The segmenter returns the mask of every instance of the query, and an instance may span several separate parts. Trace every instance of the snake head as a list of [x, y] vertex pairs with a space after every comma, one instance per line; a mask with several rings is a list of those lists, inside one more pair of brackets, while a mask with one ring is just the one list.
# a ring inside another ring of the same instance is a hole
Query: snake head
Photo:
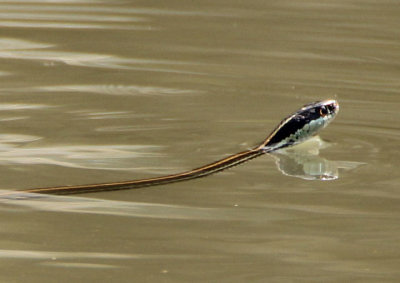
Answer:
[[259, 148], [261, 148], [268, 152], [282, 148], [302, 142], [317, 134], [322, 129], [328, 125], [332, 121], [339, 111], [339, 103], [335, 100], [324, 100], [315, 102], [305, 105], [297, 111], [283, 120], [269, 136]]

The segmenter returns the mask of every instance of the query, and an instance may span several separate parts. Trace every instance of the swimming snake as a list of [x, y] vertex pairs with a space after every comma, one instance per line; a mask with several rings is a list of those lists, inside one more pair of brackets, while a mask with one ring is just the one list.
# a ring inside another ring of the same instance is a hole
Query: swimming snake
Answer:
[[239, 164], [264, 154], [273, 152], [279, 149], [300, 143], [315, 135], [334, 119], [339, 110], [339, 106], [336, 100], [327, 100], [311, 103], [306, 105], [291, 115], [282, 120], [280, 124], [275, 128], [261, 144], [251, 149], [235, 154], [214, 162], [192, 170], [180, 173], [158, 177], [119, 182], [84, 185], [54, 187], [27, 189], [19, 192], [63, 195], [104, 191], [109, 191], [131, 189], [159, 185], [192, 179], [206, 176], [221, 171]]

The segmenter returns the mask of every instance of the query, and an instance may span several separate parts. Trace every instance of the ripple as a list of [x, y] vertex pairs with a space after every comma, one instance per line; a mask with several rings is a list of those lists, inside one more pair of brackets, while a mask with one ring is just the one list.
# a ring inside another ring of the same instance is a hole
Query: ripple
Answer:
[[190, 94], [196, 92], [193, 90], [188, 90], [169, 88], [149, 86], [125, 85], [59, 85], [57, 86], [47, 86], [37, 87], [36, 89], [40, 91], [53, 92], [78, 92], [95, 93], [113, 95], [175, 95]]
[[143, 116], [141, 115], [137, 115], [131, 112], [127, 111], [105, 111], [99, 112], [88, 110], [80, 110], [76, 111], [71, 111], [67, 112], [78, 116], [79, 118], [77, 119], [82, 119], [80, 118], [92, 120], [111, 119], [117, 119], [130, 118], [139, 116]]
[[51, 106], [40, 104], [14, 104], [0, 103], [0, 111], [13, 110], [24, 110], [39, 109], [43, 109], [48, 108]]
[[55, 46], [51, 44], [39, 43], [25, 40], [10, 38], [0, 38], [0, 49], [1, 51], [6, 50], [13, 50], [30, 49], [49, 48]]
[[15, 13], [9, 12], [6, 14], [0, 12], [0, 19], [26, 20], [42, 20], [57, 21], [62, 20], [77, 21], [92, 22], [90, 21], [101, 22], [122, 22], [133, 21], [137, 22], [146, 21], [146, 18], [133, 17], [129, 16], [103, 15], [100, 17], [95, 15], [85, 14], [76, 14], [54, 13], [50, 13], [52, 14], [47, 13], [43, 14], [31, 13]]
[[41, 265], [50, 266], [60, 267], [67, 268], [83, 268], [88, 269], [86, 268], [97, 269], [118, 268], [120, 267], [116, 265], [105, 264], [93, 263], [84, 263], [78, 262], [80, 263], [62, 262], [47, 262], [45, 263], [41, 263]]
[[[161, 146], [139, 145], [100, 145], [56, 146], [29, 148], [20, 148], [14, 143], [26, 142], [40, 139], [36, 137], [29, 138], [29, 136], [7, 135], [0, 135], [0, 165], [19, 164], [48, 164], [74, 168], [91, 169], [116, 170], [138, 171], [153, 172], [157, 173], [172, 170], [172, 168], [155, 167], [144, 166], [147, 158], [159, 158], [164, 155], [156, 152]], [[135, 158], [135, 166], [132, 166], [132, 158]]]
[[93, 269], [116, 268], [120, 268], [119, 264], [110, 264], [98, 263], [99, 260], [123, 261], [130, 260], [162, 259], [182, 259], [182, 260], [199, 257], [197, 255], [179, 254], [168, 255], [160, 254], [141, 254], [137, 253], [131, 254], [125, 253], [87, 252], [72, 252], [58, 251], [36, 250], [22, 250], [0, 249], [0, 258], [5, 259], [36, 260], [40, 261], [40, 265], [73, 268], [89, 268]]
[[146, 127], [141, 126], [137, 126], [127, 125], [125, 126], [111, 126], [99, 127], [95, 129], [96, 131], [101, 132], [127, 132], [146, 131], [154, 131], [167, 130], [172, 128], [172, 126], [152, 126], [146, 125]]
[[[163, 9], [120, 7], [113, 7], [100, 4], [106, 1], [73, 0], [45, 1], [36, 0], [26, 1], [15, 0], [17, 1], [0, 1], [0, 26], [31, 29], [80, 29], [121, 30], [139, 30], [152, 31], [162, 29], [161, 25], [157, 26], [157, 22], [153, 21], [152, 17], [161, 15], [174, 16], [227, 17], [232, 17], [231, 13], [217, 13], [214, 11], [195, 11]], [[97, 3], [96, 7], [88, 4]]]
[[0, 26], [4, 27], [27, 28], [44, 28], [49, 29], [47, 28], [62, 29], [110, 29], [114, 30], [118, 29], [123, 30], [121, 29], [134, 30], [149, 30], [149, 27], [127, 26], [123, 26], [117, 25], [107, 26], [103, 24], [71, 23], [60, 22], [56, 23], [48, 23], [42, 22], [42, 23], [30, 21], [18, 22], [10, 21], [6, 21], [2, 20], [4, 21], [0, 21]]
[[16, 116], [14, 117], [0, 118], [0, 121], [4, 122], [9, 121], [13, 121], [20, 120], [29, 119], [29, 117], [27, 116]]
[[8, 134], [0, 134], [0, 144], [5, 143], [24, 143], [29, 142], [36, 141], [41, 139], [41, 137], [28, 135]]
[[[62, 3], [66, 4], [81, 3], [81, 4], [88, 3], [99, 2], [103, 3], [107, 1], [95, 0], [65, 0], [56, 1], [32, 0], [28, 1], [22, 0], [8, 1], [0, 0], [0, 4], [5, 3], [9, 3], [1, 5], [1, 10], [6, 12], [23, 10], [21, 11], [50, 12], [69, 12], [76, 13], [87, 12], [91, 13], [95, 12], [103, 15], [107, 13], [129, 14], [152, 15], [162, 15], [185, 16], [215, 17], [236, 17], [239, 15], [234, 15], [233, 11], [223, 13], [212, 10], [202, 10], [204, 11], [196, 10], [174, 10], [170, 8], [167, 9], [155, 8], [108, 7], [104, 5], [91, 6], [85, 5], [87, 6], [79, 5], [81, 6], [69, 5], [56, 5]], [[18, 4], [12, 5], [17, 2], [28, 3], [36, 3], [41, 5], [30, 5]], [[58, 3], [55, 5], [48, 2], [53, 2]]]
[[43, 251], [38, 251], [16, 250], [12, 250], [0, 249], [0, 258], [19, 258], [28, 259], [26, 258], [33, 259], [54, 259], [52, 260], [61, 259], [97, 259], [101, 258], [106, 259], [127, 259], [140, 257], [138, 255], [134, 255], [111, 253], [107, 253], [85, 252], [65, 252]]
[[12, 39], [4, 39], [0, 44], [0, 58], [7, 59], [30, 60], [42, 62], [46, 67], [51, 67], [58, 63], [74, 66], [80, 66], [96, 68], [117, 69], [136, 70], [154, 72], [181, 73], [186, 74], [208, 75], [206, 73], [186, 70], [181, 68], [202, 64], [197, 62], [188, 62], [173, 60], [140, 59], [134, 58], [126, 58], [113, 55], [103, 54], [87, 53], [64, 51], [58, 51], [50, 49], [53, 45], [22, 40]]
[[0, 3], [33, 3], [46, 4], [51, 3], [60, 4], [65, 3], [63, 4], [72, 3], [102, 3], [105, 1], [101, 0], [1, 0]]
[[183, 205], [163, 204], [155, 203], [135, 202], [106, 200], [73, 196], [57, 196], [34, 194], [14, 191], [0, 190], [0, 202], [4, 202], [8, 205], [13, 205], [43, 211], [48, 211], [89, 214], [147, 218], [200, 220], [200, 219], [217, 220], [226, 220], [230, 218], [229, 213], [230, 209], [225, 209], [187, 206]]
[[187, 254], [189, 253], [181, 254], [164, 254], [156, 253], [152, 254], [136, 253], [117, 253], [95, 252], [74, 252], [39, 250], [24, 250], [0, 249], [0, 259], [38, 260], [40, 265], [73, 268], [89, 268], [93, 269], [114, 268], [118, 268], [122, 267], [118, 263], [112, 264], [99, 263], [98, 260], [110, 260], [119, 262], [129, 260], [170, 259], [181, 260], [205, 258], [215, 258], [218, 256], [210, 255]]
[[[30, 28], [46, 28], [69, 29], [102, 29], [125, 30], [144, 29], [148, 30], [150, 26], [141, 26], [136, 23], [142, 23], [149, 22], [148, 18], [134, 16], [128, 10], [123, 13], [116, 13], [113, 8], [104, 6], [102, 10], [98, 11], [92, 9], [82, 9], [87, 7], [76, 6], [76, 3], [82, 4], [90, 2], [88, 1], [28, 1], [34, 5], [25, 5], [27, 1], [21, 1], [24, 3], [17, 5], [7, 4], [2, 4], [10, 1], [0, 1], [0, 26], [9, 27]], [[98, 3], [101, 1], [89, 1]]]
[[[293, 218], [300, 218], [305, 213], [318, 217], [322, 215], [329, 215], [336, 216], [345, 215], [362, 216], [366, 215], [371, 216], [389, 216], [393, 213], [384, 213], [369, 211], [359, 208], [333, 207], [330, 205], [309, 205], [293, 204], [289, 203], [284, 205], [280, 204], [267, 203], [263, 200], [257, 205], [251, 207], [240, 207], [236, 205], [220, 207], [200, 207], [183, 205], [142, 202], [123, 201], [102, 199], [74, 196], [58, 196], [27, 193], [19, 191], [0, 190], [0, 202], [8, 205], [14, 212], [16, 207], [21, 207], [20, 211], [38, 211], [61, 212], [83, 214], [91, 214], [101, 216], [109, 215], [109, 216], [162, 219], [196, 220], [219, 221], [242, 221], [255, 223], [264, 221], [266, 211], [270, 221], [294, 220]], [[237, 213], [240, 208], [240, 214]]]

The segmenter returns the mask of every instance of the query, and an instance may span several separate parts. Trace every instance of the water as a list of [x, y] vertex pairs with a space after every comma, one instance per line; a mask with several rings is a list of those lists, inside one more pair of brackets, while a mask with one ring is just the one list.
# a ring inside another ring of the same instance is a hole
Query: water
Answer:
[[[2, 282], [185, 282], [190, 281], [209, 282], [397, 282], [399, 278], [400, 197], [398, 168], [400, 71], [399, 8], [396, 1], [213, 1], [209, 2], [155, 1], [0, 1], [0, 82], [0, 165], [2, 194], [29, 188], [119, 181], [161, 175], [191, 169], [256, 145], [287, 115], [310, 101], [332, 98], [339, 100], [341, 110], [335, 121], [320, 134], [323, 141], [315, 140], [310, 154], [264, 156], [220, 174], [196, 180], [139, 190], [99, 193], [67, 197], [47, 196], [2, 197], [0, 201], [0, 253]], [[320, 181], [313, 177], [321, 168], [330, 170], [331, 181]]]

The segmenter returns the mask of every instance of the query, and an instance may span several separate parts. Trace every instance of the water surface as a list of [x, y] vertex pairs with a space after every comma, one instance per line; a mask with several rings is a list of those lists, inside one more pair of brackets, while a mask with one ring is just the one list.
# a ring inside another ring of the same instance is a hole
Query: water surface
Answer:
[[[0, 1], [0, 167], [2, 196], [0, 202], [0, 253], [2, 282], [133, 282], [244, 282], [397, 282], [399, 278], [400, 199], [398, 166], [400, 82], [399, 53], [400, 9], [396, 1], [226, 1], [196, 2], [168, 1], [26, 1]], [[264, 156], [220, 174], [192, 181], [138, 190], [101, 193], [65, 197], [28, 195], [11, 198], [12, 191], [30, 188], [119, 181], [179, 172], [199, 166], [256, 145], [287, 115], [309, 102], [329, 98], [337, 99], [341, 106], [339, 116], [320, 136], [324, 142], [313, 155]], [[330, 182], [303, 177], [298, 173], [305, 168], [316, 171], [315, 160], [329, 160], [319, 167], [332, 168]], [[286, 165], [296, 170], [289, 174], [283, 169]]]

